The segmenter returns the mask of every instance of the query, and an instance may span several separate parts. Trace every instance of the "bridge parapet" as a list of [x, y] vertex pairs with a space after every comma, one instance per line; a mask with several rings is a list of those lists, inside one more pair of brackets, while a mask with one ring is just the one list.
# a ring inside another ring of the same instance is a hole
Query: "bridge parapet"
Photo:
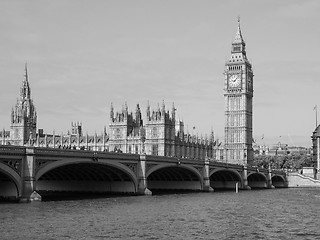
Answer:
[[210, 166], [219, 167], [227, 168], [242, 169], [244, 166], [243, 165], [235, 164], [228, 163], [219, 161], [211, 161], [213, 160], [209, 161]]
[[69, 157], [72, 158], [89, 158], [100, 159], [98, 158], [105, 159], [113, 159], [120, 160], [118, 159], [134, 160], [138, 160], [140, 155], [136, 154], [121, 153], [109, 152], [100, 151], [82, 150], [65, 149], [53, 148], [34, 148], [35, 150], [35, 154], [42, 157], [47, 156]]
[[146, 155], [146, 159], [147, 161], [164, 162], [169, 162], [192, 163], [198, 163], [202, 164], [206, 161], [204, 160], [198, 159], [182, 158], [176, 157], [152, 155]]
[[10, 155], [21, 155], [25, 154], [26, 150], [26, 149], [27, 148], [18, 146], [4, 145], [0, 145], [0, 150], [1, 154]]

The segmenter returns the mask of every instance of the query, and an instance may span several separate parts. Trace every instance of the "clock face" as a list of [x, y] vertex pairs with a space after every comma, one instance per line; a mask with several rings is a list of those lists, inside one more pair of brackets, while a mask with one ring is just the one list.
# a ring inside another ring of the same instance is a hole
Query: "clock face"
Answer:
[[240, 76], [237, 74], [233, 74], [235, 75], [231, 75], [229, 78], [229, 82], [228, 83], [230, 87], [239, 87], [241, 82]]

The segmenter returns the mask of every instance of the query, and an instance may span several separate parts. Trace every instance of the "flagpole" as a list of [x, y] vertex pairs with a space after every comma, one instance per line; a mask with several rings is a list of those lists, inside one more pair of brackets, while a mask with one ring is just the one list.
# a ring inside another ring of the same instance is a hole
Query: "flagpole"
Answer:
[[316, 129], [318, 125], [317, 122], [317, 105], [316, 107]]
[[315, 109], [316, 117], [316, 129], [318, 125], [317, 122], [317, 105], [313, 108]]

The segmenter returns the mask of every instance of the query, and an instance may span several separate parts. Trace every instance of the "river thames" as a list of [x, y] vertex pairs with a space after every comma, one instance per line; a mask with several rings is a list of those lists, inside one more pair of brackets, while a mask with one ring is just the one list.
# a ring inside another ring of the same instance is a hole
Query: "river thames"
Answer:
[[254, 190], [250, 191], [201, 193], [175, 194], [152, 196], [141, 196], [119, 197], [79, 200], [37, 202], [29, 204], [22, 204], [4, 203], [0, 204], [1, 213], [0, 218], [0, 239], [7, 239], [320, 239], [319, 215], [320, 211], [320, 188], [291, 188], [288, 189]]

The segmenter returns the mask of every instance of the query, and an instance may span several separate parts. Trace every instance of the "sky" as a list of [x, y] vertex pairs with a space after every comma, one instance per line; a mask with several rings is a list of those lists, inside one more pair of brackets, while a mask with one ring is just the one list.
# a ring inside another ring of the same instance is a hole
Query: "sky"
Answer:
[[253, 121], [253, 136], [258, 144], [273, 144], [278, 142], [299, 146], [311, 146], [311, 135], [316, 126], [315, 104], [320, 107], [320, 56], [319, 44], [320, 0], [263, 0], [259, 1], [253, 0], [200, 1], [196, 0], [134, 0], [54, 0], [33, 0], [29, 1], [1, 0], [0, 5], [0, 80], [1, 84], [0, 107], [0, 127], [9, 130], [11, 109], [15, 105], [24, 76], [24, 68], [27, 61], [32, 96], [38, 115], [38, 127], [49, 133], [67, 132], [71, 127], [71, 122], [82, 122], [84, 132], [101, 134], [104, 127], [109, 125], [110, 105], [114, 105], [115, 111], [119, 111], [126, 102], [130, 111], [134, 111], [139, 103], [144, 117], [147, 103], [154, 109], [164, 101], [167, 109], [171, 110], [173, 102], [177, 110], [176, 115], [184, 121], [186, 130], [205, 136], [213, 130], [217, 139], [224, 140], [224, 64], [231, 54], [231, 43], [236, 33], [238, 16], [240, 16], [242, 34], [246, 44], [247, 55], [253, 67], [254, 76]]

